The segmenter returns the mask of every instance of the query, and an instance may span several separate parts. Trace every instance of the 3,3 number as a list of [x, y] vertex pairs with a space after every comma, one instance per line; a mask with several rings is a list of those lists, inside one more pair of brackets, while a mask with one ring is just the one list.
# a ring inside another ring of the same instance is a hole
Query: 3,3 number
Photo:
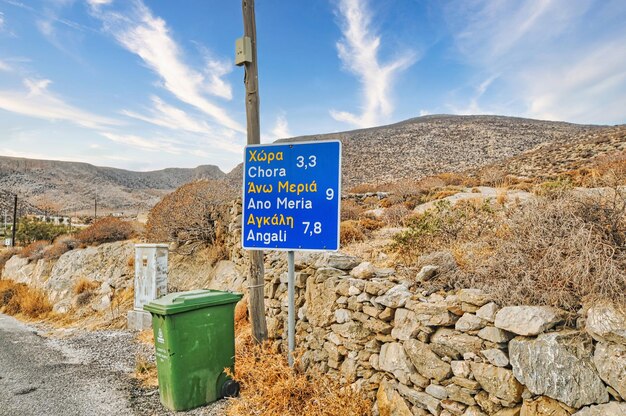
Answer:
[[304, 230], [304, 234], [308, 234], [311, 236], [314, 234], [321, 234], [322, 230], [322, 226], [321, 222], [315, 222], [313, 223], [313, 227], [311, 227], [311, 222], [305, 221], [301, 223], [305, 226]]
[[299, 168], [304, 168], [305, 170], [309, 168], [312, 168], [316, 166], [316, 156], [314, 155], [310, 155], [307, 162], [307, 159], [303, 156], [297, 156], [296, 160], [297, 160], [296, 166]]

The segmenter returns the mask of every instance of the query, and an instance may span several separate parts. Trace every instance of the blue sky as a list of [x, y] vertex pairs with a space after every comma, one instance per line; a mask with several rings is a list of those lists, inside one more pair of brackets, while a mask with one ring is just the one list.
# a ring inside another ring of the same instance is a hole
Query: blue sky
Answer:
[[[428, 114], [495, 114], [595, 124], [621, 124], [626, 122], [626, 4], [624, 0], [493, 0], [489, 1], [363, 0], [256, 0], [262, 139], [265, 143], [277, 138], [340, 131], [380, 125]], [[243, 69], [233, 65], [234, 40], [243, 34], [240, 0], [0, 0], [0, 155], [77, 161], [137, 170], [216, 164], [226, 172], [241, 161], [245, 137]]]

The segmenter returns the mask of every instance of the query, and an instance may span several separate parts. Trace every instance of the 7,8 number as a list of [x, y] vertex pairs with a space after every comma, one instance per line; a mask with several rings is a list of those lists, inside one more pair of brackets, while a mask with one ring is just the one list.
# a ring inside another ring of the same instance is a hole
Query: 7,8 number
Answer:
[[301, 223], [305, 226], [304, 233], [304, 234], [308, 234], [307, 233], [311, 236], [314, 234], [321, 234], [322, 230], [322, 226], [321, 222], [317, 222], [313, 223], [313, 227], [312, 230], [309, 230], [311, 225], [311, 222], [305, 221]]
[[311, 154], [308, 158], [308, 162], [305, 161], [305, 157], [303, 156], [297, 156], [296, 160], [297, 160], [296, 166], [299, 168], [304, 168], [305, 170], [309, 168], [312, 168], [316, 166], [316, 156]]

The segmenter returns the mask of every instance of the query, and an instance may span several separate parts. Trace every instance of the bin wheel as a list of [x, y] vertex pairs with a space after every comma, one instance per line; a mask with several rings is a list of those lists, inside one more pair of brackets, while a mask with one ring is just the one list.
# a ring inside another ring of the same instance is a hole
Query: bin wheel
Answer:
[[231, 379], [227, 379], [224, 383], [221, 388], [221, 395], [223, 398], [232, 397], [236, 397], [238, 396], [240, 391], [240, 387], [239, 383]]

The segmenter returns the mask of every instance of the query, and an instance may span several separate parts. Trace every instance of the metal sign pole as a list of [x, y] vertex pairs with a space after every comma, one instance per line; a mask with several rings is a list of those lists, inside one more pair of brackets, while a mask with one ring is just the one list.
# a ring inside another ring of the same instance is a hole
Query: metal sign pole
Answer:
[[288, 362], [290, 367], [293, 367], [294, 363], [293, 355], [295, 348], [295, 258], [294, 251], [288, 251], [288, 350], [289, 348], [288, 357]]

